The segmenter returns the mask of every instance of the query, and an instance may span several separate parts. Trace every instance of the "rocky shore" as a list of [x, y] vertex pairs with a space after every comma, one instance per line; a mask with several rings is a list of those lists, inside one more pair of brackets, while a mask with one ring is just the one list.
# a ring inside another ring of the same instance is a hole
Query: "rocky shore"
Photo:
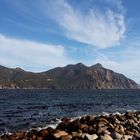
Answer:
[[138, 111], [136, 112], [127, 112], [123, 114], [113, 114], [97, 116], [84, 116], [78, 119], [73, 120], [69, 118], [66, 117], [62, 119], [62, 122], [57, 125], [56, 129], [49, 127], [45, 129], [43, 129], [39, 131], [35, 129], [26, 132], [20, 131], [16, 132], [12, 134], [4, 134], [0, 136], [0, 140], [140, 140], [140, 112]]

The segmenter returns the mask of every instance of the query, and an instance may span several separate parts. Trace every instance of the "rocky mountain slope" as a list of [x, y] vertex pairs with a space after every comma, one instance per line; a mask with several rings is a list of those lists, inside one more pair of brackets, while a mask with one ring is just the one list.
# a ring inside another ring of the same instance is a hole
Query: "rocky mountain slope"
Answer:
[[137, 85], [133, 80], [129, 79], [123, 75], [112, 71], [103, 67], [101, 64], [98, 64], [88, 67], [81, 63], [79, 63], [75, 65], [68, 65], [64, 67], [58, 67], [45, 72], [39, 73], [28, 72], [23, 70], [20, 68], [12, 69], [1, 66], [0, 67], [0, 88], [39, 88], [60, 89], [124, 89], [137, 88]]

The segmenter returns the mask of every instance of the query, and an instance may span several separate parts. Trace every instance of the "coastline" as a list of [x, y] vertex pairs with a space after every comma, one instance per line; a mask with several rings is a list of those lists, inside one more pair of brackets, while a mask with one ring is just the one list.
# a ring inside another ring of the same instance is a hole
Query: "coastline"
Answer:
[[140, 111], [135, 111], [137, 112], [128, 112], [120, 114], [120, 113], [102, 115], [98, 116], [83, 116], [79, 118], [71, 119], [66, 117], [62, 119], [60, 123], [54, 128], [50, 127], [40, 129], [42, 130], [33, 129], [29, 131], [19, 131], [12, 134], [4, 134], [0, 136], [0, 140], [29, 140], [27, 139], [36, 140], [112, 140], [116, 139], [125, 140], [139, 140], [140, 138]]

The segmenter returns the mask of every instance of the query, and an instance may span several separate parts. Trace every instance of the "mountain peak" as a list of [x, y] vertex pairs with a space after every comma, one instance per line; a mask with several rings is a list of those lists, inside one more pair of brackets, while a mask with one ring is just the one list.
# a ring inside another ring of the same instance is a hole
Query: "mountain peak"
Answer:
[[71, 64], [66, 66], [66, 68], [79, 68], [88, 67], [86, 66], [82, 63], [78, 63], [76, 64]]
[[103, 67], [102, 64], [98, 63], [94, 65], [97, 67]]
[[93, 68], [103, 68], [102, 64], [98, 63], [96, 64], [90, 67]]
[[25, 71], [19, 67], [16, 67], [15, 70], [18, 71]]
[[77, 66], [84, 66], [84, 67], [86, 66], [82, 63], [78, 63], [74, 65]]

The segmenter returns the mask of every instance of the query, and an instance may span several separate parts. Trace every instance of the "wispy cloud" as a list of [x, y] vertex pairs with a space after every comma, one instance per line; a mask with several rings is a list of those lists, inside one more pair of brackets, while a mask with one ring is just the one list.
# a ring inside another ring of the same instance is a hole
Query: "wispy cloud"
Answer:
[[106, 0], [106, 2], [114, 4], [118, 10], [114, 10], [114, 12], [108, 5], [103, 12], [101, 8], [95, 7], [95, 6], [87, 10], [89, 12], [85, 13], [83, 12], [77, 9], [76, 9], [65, 0], [60, 0], [52, 1], [48, 0], [46, 3], [45, 7], [46, 5], [46, 13], [58, 23], [63, 29], [67, 37], [77, 41], [101, 48], [106, 48], [111, 47], [119, 43], [122, 38], [124, 38], [124, 35], [126, 30], [124, 13], [123, 6], [120, 0], [117, 2], [113, 0]]
[[[51, 18], [52, 19], [60, 26], [60, 28], [56, 27], [54, 28], [60, 32], [61, 28], [63, 30], [62, 35], [64, 34], [67, 38], [83, 43], [99, 48], [106, 48], [114, 46], [120, 43], [121, 39], [125, 37], [126, 28], [125, 21], [125, 8], [123, 7], [122, 0], [99, 0], [95, 1], [91, 0], [88, 0], [87, 3], [91, 2], [90, 7], [91, 8], [87, 7], [87, 8], [88, 9], [83, 12], [79, 7], [79, 9], [74, 7], [68, 0], [54, 0], [56, 1], [48, 0], [37, 0], [31, 5], [27, 5], [28, 3], [21, 1], [14, 1], [10, 0], [12, 6], [13, 4], [16, 9], [17, 7], [18, 14], [19, 14], [23, 17], [28, 19], [37, 24], [43, 26], [44, 30], [46, 28], [49, 32], [53, 31], [54, 32], [52, 28], [50, 31], [48, 24], [48, 20], [49, 22]], [[100, 2], [99, 1], [102, 3], [102, 7], [96, 3]], [[28, 29], [29, 29], [33, 28], [31, 27], [27, 25]], [[17, 26], [22, 25], [20, 22]], [[81, 4], [81, 8], [82, 6], [84, 7], [85, 6]], [[49, 17], [50, 19], [47, 18]], [[35, 30], [37, 29], [32, 29]]]
[[1, 33], [0, 36], [0, 64], [12, 67], [16, 67], [19, 66], [26, 69], [27, 70], [39, 71], [58, 66], [63, 66], [69, 63], [72, 63], [72, 61], [67, 57], [63, 46], [59, 45], [55, 45], [38, 43], [33, 41], [23, 40], [15, 39], [4, 36]]

